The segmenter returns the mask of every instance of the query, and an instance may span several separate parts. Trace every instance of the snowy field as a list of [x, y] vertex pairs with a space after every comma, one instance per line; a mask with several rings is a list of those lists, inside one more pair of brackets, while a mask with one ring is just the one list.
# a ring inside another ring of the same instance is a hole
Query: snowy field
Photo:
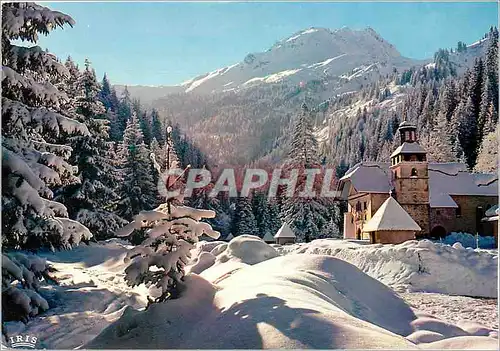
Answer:
[[[497, 265], [497, 251], [476, 251], [423, 241], [394, 245], [365, 245], [335, 240], [317, 240], [311, 243], [272, 247], [254, 237], [240, 236], [229, 242], [202, 242], [197, 244], [187, 271], [195, 274], [186, 276], [186, 290], [179, 299], [152, 306], [145, 312], [147, 289], [143, 287], [129, 288], [124, 281], [124, 258], [129, 246], [118, 239], [73, 250], [43, 255], [57, 268], [61, 286], [44, 287], [42, 293], [54, 307], [25, 326], [21, 323], [8, 323], [8, 331], [36, 335], [41, 343], [36, 347], [59, 348], [193, 348], [211, 349], [222, 348], [328, 348], [365, 349], [370, 348], [497, 349], [498, 318], [496, 297]], [[479, 299], [460, 295], [485, 296]]]

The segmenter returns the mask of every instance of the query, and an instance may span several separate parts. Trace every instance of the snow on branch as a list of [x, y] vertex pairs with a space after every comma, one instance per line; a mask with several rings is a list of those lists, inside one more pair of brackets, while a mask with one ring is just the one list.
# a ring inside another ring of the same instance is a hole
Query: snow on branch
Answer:
[[52, 269], [46, 260], [35, 255], [20, 253], [21, 252], [2, 253], [2, 321], [21, 321], [27, 323], [28, 319], [35, 316], [49, 308], [47, 301], [37, 293], [42, 280], [49, 281], [56, 281], [49, 275]]
[[17, 39], [33, 42], [38, 41], [38, 33], [46, 35], [52, 30], [58, 27], [62, 27], [66, 24], [72, 26], [76, 23], [71, 17], [58, 11], [54, 11], [42, 6], [36, 4], [32, 2], [22, 2], [18, 3], [6, 3], [2, 4], [2, 34], [10, 40]]
[[4, 54], [4, 63], [13, 69], [20, 73], [25, 73], [27, 70], [50, 76], [65, 77], [69, 76], [69, 72], [65, 65], [58, 62], [53, 55], [46, 53], [40, 46], [26, 47], [13, 45], [9, 48], [6, 48]]
[[12, 129], [15, 125], [21, 127], [28, 124], [32, 126], [40, 126], [52, 131], [58, 136], [63, 131], [68, 134], [78, 133], [83, 135], [90, 136], [90, 132], [85, 124], [52, 111], [44, 107], [33, 108], [29, 107], [22, 103], [5, 98], [2, 98], [2, 116], [3, 118], [13, 122]]
[[65, 93], [60, 91], [49, 82], [39, 83], [30, 77], [22, 75], [15, 71], [11, 68], [6, 66], [2, 66], [2, 85], [3, 95], [21, 101], [30, 105], [49, 105], [58, 109], [64, 103], [68, 101], [68, 97]]
[[70, 218], [55, 217], [55, 220], [60, 223], [63, 229], [63, 234], [62, 238], [63, 242], [63, 246], [69, 249], [72, 246], [77, 246], [83, 240], [88, 241], [92, 236], [92, 234], [87, 227], [76, 221], [69, 219]]

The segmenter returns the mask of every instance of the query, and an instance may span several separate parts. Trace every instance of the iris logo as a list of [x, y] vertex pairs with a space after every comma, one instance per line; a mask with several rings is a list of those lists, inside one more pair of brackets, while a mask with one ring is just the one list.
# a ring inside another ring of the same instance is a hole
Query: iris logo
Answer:
[[34, 349], [37, 342], [37, 337], [29, 335], [19, 335], [15, 336], [12, 336], [9, 338], [11, 347], [14, 348], [29, 348]]

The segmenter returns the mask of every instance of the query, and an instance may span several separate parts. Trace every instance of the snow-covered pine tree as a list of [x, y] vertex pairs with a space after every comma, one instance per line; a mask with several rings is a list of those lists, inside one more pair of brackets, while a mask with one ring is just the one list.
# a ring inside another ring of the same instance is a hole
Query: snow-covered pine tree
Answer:
[[282, 225], [282, 223], [280, 219], [280, 214], [277, 203], [274, 201], [269, 201], [268, 203], [269, 225], [269, 229], [270, 233], [274, 236], [280, 228]]
[[113, 213], [113, 208], [119, 197], [115, 191], [118, 187], [119, 181], [119, 175], [117, 170], [113, 165], [114, 151], [108, 140], [108, 122], [104, 117], [105, 109], [102, 103], [98, 98], [100, 87], [89, 61], [85, 59], [85, 70], [78, 77], [76, 85], [73, 89], [77, 92], [74, 99], [74, 111], [78, 120], [86, 125], [91, 135], [76, 136], [69, 139], [73, 151], [69, 161], [78, 167], [79, 182], [64, 187], [58, 191], [56, 199], [64, 204], [68, 209], [69, 217], [83, 224], [90, 229], [97, 239], [105, 239], [110, 237], [116, 230], [124, 225], [126, 221]]
[[151, 112], [151, 122], [152, 136], [162, 145], [164, 144], [165, 138], [164, 131], [164, 127], [160, 119], [160, 117], [157, 110], [155, 109], [154, 108]]
[[128, 121], [129, 121], [133, 114], [132, 102], [130, 94], [127, 87], [125, 87], [124, 91], [119, 99], [118, 104], [116, 111], [116, 118], [114, 122], [116, 124], [111, 128], [116, 134], [117, 141], [122, 141], [123, 139], [124, 132], [127, 126]]
[[497, 172], [498, 168], [498, 155], [499, 141], [498, 141], [500, 130], [499, 126], [497, 125], [495, 130], [485, 135], [482, 141], [479, 151], [476, 164], [474, 170], [477, 172], [488, 172], [493, 173]]
[[343, 239], [343, 229], [340, 224], [343, 222], [341, 210], [339, 203], [334, 203], [329, 207], [330, 211], [330, 217], [327, 223], [323, 228], [320, 237], [323, 238], [330, 238]]
[[266, 194], [260, 191], [254, 191], [252, 194], [251, 204], [253, 213], [257, 224], [257, 235], [262, 238], [269, 232], [271, 234], [276, 234], [274, 233], [270, 223], [271, 221], [269, 213], [269, 206], [268, 206]]
[[247, 235], [258, 235], [257, 228], [257, 223], [255, 219], [250, 201], [247, 197], [237, 197], [232, 227], [232, 232], [234, 236]]
[[453, 136], [452, 136], [449, 123], [446, 119], [445, 113], [442, 112], [438, 113], [436, 123], [431, 131], [427, 142], [423, 145], [429, 154], [429, 160], [435, 162], [454, 162], [456, 159], [453, 149]]
[[476, 163], [478, 148], [478, 121], [474, 106], [475, 103], [470, 95], [464, 105], [460, 104], [457, 108], [458, 138], [459, 143], [464, 153], [466, 163], [469, 169], [473, 169]]
[[[167, 127], [166, 140], [165, 144], [162, 146], [157, 143], [155, 138], [152, 140], [155, 142], [151, 150], [150, 156], [152, 160], [155, 171], [155, 179], [159, 187], [158, 195], [160, 199], [165, 200], [168, 191], [180, 190], [182, 188], [184, 181], [180, 175], [174, 173], [168, 174], [173, 170], [177, 170], [177, 172], [182, 172], [183, 166], [180, 161], [177, 152], [177, 146], [171, 135], [172, 131], [171, 126]], [[183, 199], [182, 194], [171, 201], [177, 205], [183, 204]]]
[[304, 186], [306, 181], [304, 173], [305, 169], [319, 168], [319, 161], [317, 149], [317, 143], [310, 120], [310, 112], [307, 106], [303, 103], [301, 112], [294, 125], [290, 147], [288, 151], [288, 157], [285, 163], [287, 170], [296, 169], [299, 173], [299, 178], [294, 196], [283, 198], [283, 203], [281, 207], [281, 217], [283, 221], [289, 224], [291, 228], [297, 236], [298, 241], [307, 242], [320, 237], [322, 227], [328, 222], [328, 216], [324, 201], [316, 196], [310, 197], [300, 197], [297, 190]]
[[67, 95], [56, 88], [50, 81], [57, 81], [69, 75], [68, 69], [51, 55], [38, 46], [30, 47], [23, 47], [12, 44], [12, 40], [21, 40], [36, 43], [39, 33], [48, 34], [52, 29], [74, 24], [73, 19], [64, 14], [33, 3], [2, 3], [2, 12], [2, 178], [3, 182], [2, 201], [2, 240], [3, 248], [16, 248], [37, 249], [42, 247], [57, 248], [68, 248], [84, 239], [89, 239], [92, 235], [86, 227], [77, 222], [67, 218], [67, 209], [60, 203], [51, 200], [54, 193], [49, 189], [78, 181], [74, 174], [77, 169], [67, 162], [72, 151], [70, 147], [56, 143], [62, 136], [81, 135], [90, 135], [85, 125], [69, 117], [64, 107], [68, 99]]
[[[190, 207], [173, 205], [167, 206], [171, 199], [167, 199], [167, 203], [162, 204], [152, 211], [144, 211], [135, 216], [134, 220], [118, 232], [116, 236], [123, 237], [129, 236], [135, 230], [146, 230], [146, 239], [140, 244], [127, 253], [125, 260], [132, 263], [125, 270], [125, 279], [131, 287], [142, 283], [149, 287], [150, 294], [154, 299], [148, 297], [149, 303], [160, 302], [170, 299], [176, 299], [182, 292], [183, 288], [184, 268], [191, 256], [190, 251], [201, 235], [205, 234], [215, 239], [219, 238], [220, 233], [213, 230], [209, 224], [201, 220], [215, 217], [215, 211], [208, 210], [194, 209]], [[153, 272], [149, 267], [157, 267]]]
[[150, 156], [150, 152], [144, 143], [141, 129], [136, 115], [134, 114], [127, 124], [119, 151], [121, 162], [122, 181], [118, 192], [120, 199], [117, 205], [116, 212], [119, 216], [128, 220], [132, 220], [133, 216], [142, 209], [153, 209], [156, 203], [157, 186], [154, 181]]

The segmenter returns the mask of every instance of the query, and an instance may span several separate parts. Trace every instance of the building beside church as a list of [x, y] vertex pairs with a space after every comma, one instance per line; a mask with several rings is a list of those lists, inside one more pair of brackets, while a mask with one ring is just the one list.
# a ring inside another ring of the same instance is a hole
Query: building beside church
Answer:
[[[467, 233], [493, 236], [494, 232], [491, 225], [486, 225], [482, 220], [489, 209], [498, 204], [498, 176], [494, 174], [473, 173], [468, 171], [464, 163], [428, 163], [426, 150], [417, 142], [416, 126], [404, 121], [399, 126], [401, 145], [391, 154], [389, 162], [361, 162], [349, 169], [339, 182], [338, 187], [340, 198], [348, 201], [348, 210], [344, 215], [344, 238], [353, 239], [362, 239], [377, 241], [370, 221], [385, 202], [391, 196], [418, 226], [421, 231], [415, 231], [415, 238], [440, 238], [451, 232], [467, 232]], [[400, 242], [398, 234], [392, 233], [393, 240], [384, 239], [383, 241]]]

